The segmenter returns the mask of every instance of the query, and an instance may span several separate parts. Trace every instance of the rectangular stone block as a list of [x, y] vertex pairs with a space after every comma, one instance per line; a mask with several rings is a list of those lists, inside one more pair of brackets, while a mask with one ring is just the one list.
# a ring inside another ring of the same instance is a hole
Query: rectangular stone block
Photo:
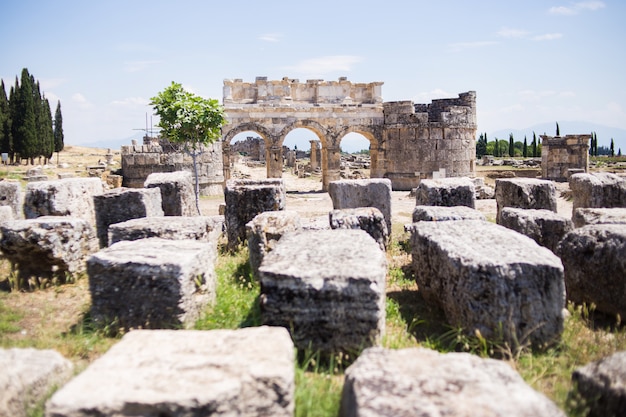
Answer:
[[144, 188], [159, 188], [161, 193], [162, 207], [165, 216], [194, 216], [199, 215], [198, 210], [196, 207], [193, 177], [191, 173], [187, 171], [178, 171], [170, 173], [153, 173], [148, 176], [144, 184]]
[[496, 179], [496, 184], [495, 195], [497, 206], [497, 215], [496, 219], [499, 224], [500, 220], [500, 213], [503, 207], [509, 207], [527, 209], [543, 209], [557, 212], [556, 189], [554, 185], [551, 181], [531, 178], [509, 178], [507, 179]]
[[268, 416], [288, 417], [294, 414], [295, 369], [293, 344], [287, 331], [281, 328], [257, 327], [234, 330], [193, 331], [189, 330], [139, 330], [128, 333], [114, 346], [79, 375], [54, 394], [46, 405], [46, 417], [87, 417], [96, 415], [102, 417], [135, 416], [240, 416], [245, 417]]
[[386, 222], [387, 229], [391, 234], [391, 194], [392, 188], [390, 179], [378, 179], [344, 180], [330, 182], [328, 191], [333, 203], [333, 209], [343, 209], [363, 207], [373, 207], [378, 209], [383, 215]]
[[499, 224], [531, 238], [540, 245], [546, 247], [555, 253], [558, 244], [565, 234], [573, 229], [572, 223], [569, 219], [559, 215], [549, 210], [523, 209], [504, 207], [501, 212]]
[[108, 227], [112, 224], [123, 222], [131, 219], [144, 217], [163, 216], [164, 214], [162, 207], [161, 193], [159, 188], [142, 188], [138, 189], [118, 188], [93, 197], [96, 219], [97, 236], [99, 241], [100, 247], [106, 247], [108, 240]]
[[209, 243], [189, 240], [169, 240], [157, 238], [150, 238], [131, 241], [120, 241], [92, 255], [87, 262], [87, 270], [92, 301], [91, 314], [94, 320], [104, 325], [115, 324], [123, 328], [174, 328], [182, 326], [191, 326], [209, 304], [215, 302], [215, 271], [213, 249]]
[[572, 191], [573, 201], [573, 209], [582, 208], [603, 208], [626, 207], [626, 179], [615, 174], [609, 173], [595, 173], [593, 174], [575, 174], [570, 177], [569, 184]]
[[340, 351], [353, 353], [365, 347], [379, 344], [385, 328], [385, 279], [387, 271], [386, 257], [377, 244], [367, 233], [361, 230], [310, 230], [286, 233], [277, 243], [272, 251], [266, 254], [259, 269], [261, 285], [261, 310], [263, 324], [285, 327], [291, 331], [295, 345], [300, 349], [310, 349], [327, 353]]
[[386, 251], [389, 235], [385, 219], [381, 212], [377, 208], [371, 207], [361, 207], [350, 209], [332, 210], [329, 214], [330, 225], [332, 229], [345, 229], [362, 230], [368, 233], [378, 244], [382, 251]]
[[[452, 177], [448, 178], [428, 179], [421, 180], [416, 190], [416, 205], [421, 206], [444, 206], [448, 207], [463, 206], [475, 208], [475, 193], [474, 184], [470, 178], [464, 177]], [[435, 173], [433, 173], [433, 178], [435, 177]]]
[[565, 306], [565, 290], [563, 268], [560, 259], [549, 250], [536, 244], [532, 239], [498, 225], [482, 221], [467, 220], [440, 222], [420, 222], [412, 224], [409, 230], [411, 234], [412, 261], [419, 290], [427, 301], [441, 306], [450, 324], [461, 327], [471, 335], [477, 330], [485, 337], [492, 339], [500, 336], [513, 347], [528, 341], [539, 346], [550, 343], [559, 337], [563, 329], [563, 310]]
[[572, 220], [575, 227], [581, 227], [594, 224], [626, 224], [626, 208], [575, 208], [573, 212]]
[[10, 207], [13, 213], [13, 218], [18, 219], [24, 217], [23, 207], [24, 205], [24, 194], [20, 182], [16, 181], [6, 181], [0, 181], [0, 206], [6, 206]]
[[478, 210], [465, 206], [454, 206], [450, 207], [444, 206], [433, 206], [419, 205], [414, 208], [412, 215], [412, 222], [425, 221], [441, 221], [464, 220], [481, 220], [486, 221], [485, 216]]

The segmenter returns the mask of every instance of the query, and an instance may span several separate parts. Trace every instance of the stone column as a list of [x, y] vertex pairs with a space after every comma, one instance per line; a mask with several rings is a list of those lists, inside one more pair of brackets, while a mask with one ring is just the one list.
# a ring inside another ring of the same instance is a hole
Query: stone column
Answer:
[[329, 147], [324, 150], [326, 155], [326, 168], [323, 172], [322, 176], [323, 184], [323, 190], [328, 192], [328, 186], [331, 181], [336, 181], [341, 179], [340, 174], [340, 158], [341, 151], [340, 147], [336, 146], [337, 147]]
[[319, 140], [310, 140], [311, 149], [310, 153], [310, 157], [311, 169], [314, 171], [320, 168], [320, 162], [318, 158], [319, 154], [320, 144]]
[[223, 169], [224, 183], [231, 178], [230, 165], [230, 144], [224, 141], [222, 146], [223, 148], [222, 156], [223, 154]]
[[268, 149], [266, 151], [266, 160], [267, 174], [267, 178], [282, 178], [283, 157], [282, 152], [282, 147], [273, 145]]

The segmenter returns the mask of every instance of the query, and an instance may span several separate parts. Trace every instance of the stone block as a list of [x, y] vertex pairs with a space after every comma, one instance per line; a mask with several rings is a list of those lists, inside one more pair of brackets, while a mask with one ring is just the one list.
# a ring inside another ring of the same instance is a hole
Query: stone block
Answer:
[[441, 353], [423, 348], [397, 349], [368, 348], [346, 371], [341, 401], [340, 416], [464, 416], [533, 417], [537, 416], [565, 417], [564, 413], [548, 398], [532, 389], [510, 365], [502, 361], [479, 357], [466, 353]]
[[565, 270], [565, 281], [568, 299], [576, 303], [595, 304], [598, 311], [610, 314], [618, 314], [622, 317], [626, 317], [626, 258], [626, 224], [601, 224], [590, 225], [575, 229], [566, 235], [557, 247], [557, 254], [561, 257]]
[[94, 230], [90, 223], [83, 219], [64, 216], [44, 216], [33, 219], [16, 220], [0, 224], [0, 248], [3, 254], [17, 270], [20, 277], [26, 279], [31, 277], [44, 278], [58, 278], [65, 283], [65, 273], [74, 274], [84, 271], [86, 258], [99, 249]]
[[565, 306], [565, 291], [563, 267], [558, 257], [529, 238], [504, 227], [485, 221], [465, 220], [467, 221], [425, 222], [414, 223], [408, 228], [411, 233], [412, 261], [418, 287], [426, 300], [441, 307], [449, 323], [453, 326], [459, 326], [471, 335], [477, 330], [486, 338], [494, 339], [500, 337], [512, 346], [529, 342], [537, 346], [548, 344], [559, 338], [563, 328], [563, 310]]
[[139, 330], [130, 332], [79, 375], [54, 394], [46, 406], [46, 417], [84, 417], [96, 415], [103, 417], [128, 416], [240, 416], [244, 417], [263, 416], [292, 416], [294, 412], [295, 367], [293, 345], [286, 330], [279, 328], [258, 327], [233, 330], [193, 331], [189, 330]]
[[416, 205], [437, 206], [445, 206], [449, 207], [458, 206], [466, 206], [471, 208], [475, 208], [475, 189], [474, 184], [470, 178], [464, 177], [450, 177], [452, 178], [426, 179], [421, 180], [416, 190]]
[[56, 351], [52, 350], [41, 350], [29, 348], [20, 349], [13, 348], [11, 349], [0, 349], [0, 395], [0, 415], [8, 417], [26, 417], [32, 415], [33, 409], [39, 404], [44, 401], [51, 390], [64, 383], [73, 375], [73, 364]]
[[169, 240], [157, 238], [149, 238], [132, 241], [120, 241], [92, 255], [87, 262], [87, 270], [92, 301], [91, 314], [95, 321], [105, 325], [115, 323], [124, 328], [167, 328], [192, 325], [208, 305], [215, 301], [215, 282], [216, 278], [213, 251], [211, 243], [189, 240]]
[[156, 217], [164, 215], [162, 207], [160, 188], [140, 189], [117, 188], [100, 195], [94, 196], [94, 204], [96, 219], [97, 236], [99, 241], [100, 247], [106, 247], [108, 239], [108, 227], [112, 224], [118, 223], [137, 218], [148, 217]]
[[391, 233], [391, 194], [392, 188], [390, 179], [373, 178], [375, 179], [346, 180], [334, 181], [330, 181], [328, 191], [333, 204], [333, 209], [343, 209], [363, 207], [373, 207], [378, 209], [383, 215], [385, 219], [388, 232]]
[[14, 220], [15, 215], [13, 210], [12, 207], [8, 206], [1, 206], [0, 204], [0, 223], [1, 223]]
[[358, 207], [360, 208], [333, 210], [329, 213], [329, 220], [331, 229], [349, 229], [362, 230], [368, 233], [378, 244], [381, 250], [385, 252], [389, 238], [389, 233], [384, 216], [379, 209], [372, 207]]
[[503, 207], [509, 207], [527, 209], [543, 209], [557, 212], [556, 188], [551, 181], [531, 178], [509, 178], [507, 179], [496, 179], [496, 186], [495, 195], [497, 206], [497, 214], [496, 221], [500, 223], [500, 213]]
[[24, 207], [25, 217], [30, 219], [42, 216], [68, 216], [82, 218], [95, 226], [94, 197], [104, 193], [102, 182], [99, 178], [69, 178], [65, 179], [33, 183], [29, 183], [26, 188]]
[[575, 227], [581, 227], [594, 224], [626, 224], [626, 208], [578, 208], [573, 210], [572, 220]]
[[506, 207], [501, 210], [499, 224], [533, 239], [540, 245], [546, 247], [554, 252], [559, 242], [573, 228], [572, 221], [549, 210], [525, 209]]
[[24, 205], [24, 193], [22, 190], [21, 184], [17, 181], [9, 181], [5, 180], [0, 182], [0, 206], [7, 206], [11, 208], [13, 212], [13, 216], [16, 220], [24, 217], [23, 207]]
[[343, 351], [353, 353], [365, 347], [379, 344], [384, 333], [385, 319], [385, 279], [387, 271], [386, 257], [374, 240], [363, 230], [312, 230], [286, 233], [277, 243], [272, 251], [265, 256], [259, 270], [261, 285], [261, 311], [263, 324], [284, 327], [290, 330], [295, 344], [300, 349], [310, 349], [314, 351], [331, 352]]
[[443, 206], [427, 206], [421, 205], [415, 207], [412, 214], [412, 222], [427, 221], [443, 221], [466, 220], [481, 220], [486, 221], [485, 216], [478, 210], [465, 206], [455, 206], [451, 207]]
[[589, 408], [588, 416], [619, 416], [623, 415], [626, 409], [626, 352], [622, 351], [588, 364], [575, 370], [572, 375], [572, 381], [576, 387], [577, 392], [583, 399], [585, 406]]
[[572, 191], [573, 201], [573, 209], [582, 208], [603, 208], [626, 207], [626, 179], [615, 174], [609, 173], [595, 173], [593, 174], [575, 174], [570, 177], [569, 184]]
[[281, 211], [269, 211], [258, 214], [255, 218], [246, 224], [246, 230], [249, 252], [249, 261], [254, 277], [258, 280], [258, 269], [265, 255], [273, 249], [275, 245], [284, 233], [301, 229], [300, 215], [295, 211], [283, 210]]
[[145, 188], [159, 188], [161, 192], [162, 207], [165, 216], [195, 216], [199, 214], [195, 204], [195, 196], [193, 179], [191, 173], [187, 171], [177, 171], [170, 173], [153, 173], [149, 175], [144, 184]]
[[225, 203], [225, 222], [229, 248], [234, 249], [240, 244], [244, 243], [246, 239], [246, 224], [255, 218], [255, 216], [266, 211], [277, 211], [285, 209], [286, 197], [286, 191], [283, 179], [266, 179], [264, 180], [228, 180], [224, 191]]

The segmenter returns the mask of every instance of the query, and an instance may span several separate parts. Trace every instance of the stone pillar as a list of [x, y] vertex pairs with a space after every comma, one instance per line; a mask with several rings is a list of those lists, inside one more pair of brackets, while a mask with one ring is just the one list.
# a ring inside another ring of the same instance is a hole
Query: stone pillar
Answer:
[[281, 178], [282, 176], [283, 157], [282, 152], [282, 147], [273, 145], [268, 149], [266, 151], [266, 160], [267, 174], [267, 178]]
[[326, 168], [323, 172], [322, 176], [323, 184], [323, 190], [328, 191], [329, 183], [333, 181], [337, 181], [341, 179], [340, 174], [340, 158], [341, 150], [338, 146], [336, 147], [329, 147], [325, 149], [326, 161]]
[[311, 149], [310, 152], [310, 159], [311, 167], [312, 171], [316, 171], [315, 170], [320, 168], [320, 164], [319, 155], [320, 144], [319, 140], [310, 140]]
[[223, 148], [223, 168], [224, 184], [231, 178], [230, 165], [230, 143], [224, 142], [222, 146]]

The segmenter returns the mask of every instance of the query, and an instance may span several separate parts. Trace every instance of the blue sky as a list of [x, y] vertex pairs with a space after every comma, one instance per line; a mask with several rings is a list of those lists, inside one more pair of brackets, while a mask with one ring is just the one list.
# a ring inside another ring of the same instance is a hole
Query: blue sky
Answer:
[[127, 138], [145, 126], [146, 113], [153, 114], [148, 99], [175, 80], [198, 95], [222, 100], [223, 79], [238, 78], [253, 82], [256, 76], [335, 80], [344, 75], [354, 82], [384, 81], [382, 92], [384, 101], [411, 100], [420, 104], [474, 89], [477, 93], [479, 132], [526, 128], [539, 123], [555, 121], [581, 121], [626, 129], [626, 4], [623, 0], [555, 1], [474, 0], [410, 1], [325, 1], [304, 2], [276, 0], [257, 1], [145, 0], [74, 1], [8, 0], [0, 4], [0, 75], [8, 90], [25, 66], [40, 82], [45, 95], [53, 103], [61, 99], [66, 143], [80, 145]]

